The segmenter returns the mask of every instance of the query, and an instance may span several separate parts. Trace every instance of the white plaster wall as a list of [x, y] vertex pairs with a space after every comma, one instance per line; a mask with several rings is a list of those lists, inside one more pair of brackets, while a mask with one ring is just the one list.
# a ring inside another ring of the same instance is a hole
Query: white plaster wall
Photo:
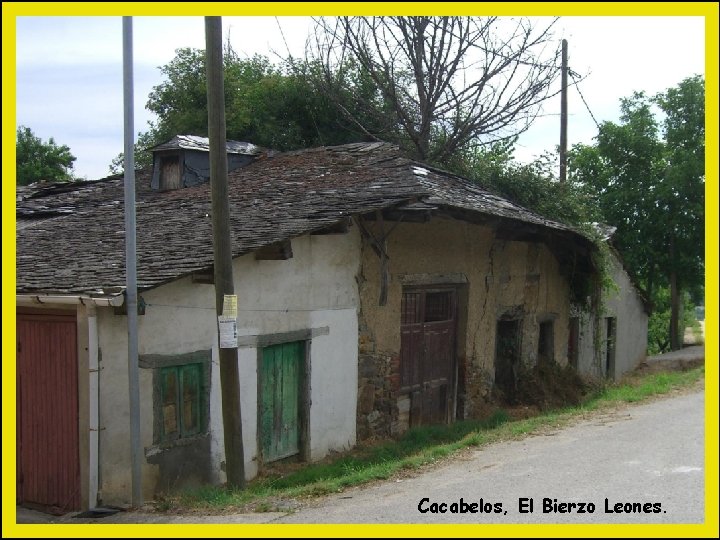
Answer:
[[[343, 450], [352, 447], [356, 440], [356, 415], [358, 384], [358, 349], [357, 345], [358, 321], [355, 309], [321, 311], [313, 313], [314, 325], [321, 326], [331, 325], [331, 334], [313, 339], [311, 353], [313, 361], [311, 368], [312, 403], [310, 409], [310, 460], [322, 459], [330, 450]], [[321, 363], [314, 359], [323, 359]]]
[[[580, 331], [578, 349], [578, 372], [583, 375], [591, 377], [604, 377], [604, 344], [600, 355], [596, 357], [594, 349], [594, 344], [596, 340], [594, 336], [595, 329], [594, 318], [588, 311], [583, 311], [578, 314], [580, 318]], [[601, 327], [598, 331], [605, 332], [605, 327], [604, 320], [600, 318]], [[599, 337], [598, 343], [602, 343], [605, 333]]]
[[615, 377], [618, 378], [634, 368], [645, 359], [647, 348], [647, 335], [648, 317], [644, 310], [643, 305], [629, 277], [618, 260], [613, 257], [613, 278], [618, 287], [618, 291], [610, 292], [606, 300], [606, 304], [610, 313], [617, 318], [616, 328]]
[[[644, 309], [643, 303], [629, 277], [619, 260], [612, 255], [612, 275], [618, 290], [605, 291], [603, 299], [604, 309], [599, 321], [599, 327], [596, 329], [594, 317], [585, 311], [581, 316], [581, 328], [579, 350], [578, 369], [580, 373], [595, 377], [606, 377], [606, 355], [607, 317], [616, 317], [615, 380], [632, 370], [645, 359], [647, 350], [647, 338], [648, 316]], [[594, 342], [600, 343], [599, 364], [594, 355]], [[599, 333], [598, 340], [593, 335], [597, 329]]]
[[[356, 278], [360, 262], [359, 233], [352, 227], [347, 235], [302, 236], [292, 241], [293, 258], [283, 261], [256, 261], [252, 254], [236, 259], [233, 264], [235, 291], [238, 296], [238, 333], [243, 337], [328, 327], [328, 334], [314, 337], [311, 344], [310, 458], [319, 460], [330, 451], [346, 449], [355, 443], [357, 388], [357, 310], [359, 305]], [[214, 286], [194, 283], [187, 277], [141, 294], [147, 305], [146, 314], [138, 318], [139, 354], [179, 354], [212, 349], [210, 412], [211, 453], [218, 482], [226, 480], [219, 466], [224, 459]], [[100, 382], [101, 408], [101, 495], [105, 504], [128, 502], [130, 494], [129, 406], [127, 364], [127, 317], [113, 315], [113, 309], [99, 309], [98, 314], [99, 344], [102, 356]], [[238, 350], [246, 475], [249, 479], [257, 474], [257, 348], [245, 347]], [[151, 447], [153, 423], [152, 369], [140, 369], [141, 437], [143, 447]], [[144, 463], [143, 472], [144, 497], [152, 498], [158, 474], [157, 466]]]

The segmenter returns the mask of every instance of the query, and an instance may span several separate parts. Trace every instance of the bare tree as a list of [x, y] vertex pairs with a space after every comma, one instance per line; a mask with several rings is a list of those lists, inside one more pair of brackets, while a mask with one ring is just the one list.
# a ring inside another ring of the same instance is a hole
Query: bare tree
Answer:
[[[356, 109], [342, 108], [343, 112], [369, 136], [386, 139], [388, 132], [414, 150], [419, 159], [445, 164], [457, 151], [476, 145], [507, 139], [525, 131], [540, 112], [543, 101], [559, 92], [559, 88], [551, 92], [552, 84], [560, 74], [559, 58], [560, 49], [551, 32], [556, 19], [539, 29], [528, 19], [460, 17], [341, 17], [316, 19], [316, 29], [309, 56], [322, 67], [321, 88], [331, 99], [340, 90], [339, 81], [348, 80], [342, 75], [348, 66], [356, 66], [377, 90], [372, 103], [364, 92], [355, 93]], [[377, 133], [383, 119], [377, 116], [384, 116], [385, 137]], [[353, 88], [343, 88], [343, 92], [353, 92]]]

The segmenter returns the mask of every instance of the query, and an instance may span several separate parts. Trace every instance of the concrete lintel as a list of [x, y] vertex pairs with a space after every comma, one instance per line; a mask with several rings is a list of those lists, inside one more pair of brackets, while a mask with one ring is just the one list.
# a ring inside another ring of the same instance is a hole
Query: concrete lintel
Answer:
[[238, 347], [249, 348], [256, 348], [269, 346], [277, 344], [298, 341], [302, 341], [312, 339], [318, 336], [329, 334], [329, 326], [315, 328], [298, 330], [294, 331], [258, 335], [238, 336]]
[[212, 356], [212, 350], [201, 350], [182, 354], [145, 354], [139, 355], [138, 362], [140, 368], [152, 369], [194, 363], [209, 363]]
[[469, 283], [466, 275], [462, 273], [434, 274], [422, 273], [420, 274], [400, 274], [398, 277], [402, 286], [415, 286], [438, 285], [463, 284]]

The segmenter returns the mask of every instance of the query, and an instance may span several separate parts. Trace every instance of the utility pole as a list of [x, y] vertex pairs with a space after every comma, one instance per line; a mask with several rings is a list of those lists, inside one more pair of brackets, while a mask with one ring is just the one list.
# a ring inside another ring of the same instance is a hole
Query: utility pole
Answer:
[[563, 183], [566, 181], [567, 169], [567, 120], [568, 116], [567, 107], [567, 87], [568, 67], [567, 40], [562, 39], [562, 61], [561, 84], [561, 120], [560, 143], [560, 182]]
[[231, 240], [229, 219], [228, 174], [226, 140], [226, 122], [225, 117], [221, 17], [205, 17], [209, 147], [210, 159], [211, 190], [215, 288], [218, 323], [219, 351], [222, 406], [227, 483], [228, 487], [243, 489], [245, 485], [244, 456], [242, 429], [237, 342], [233, 346], [223, 343], [220, 317], [224, 315], [225, 295], [234, 295]]
[[123, 17], [123, 84], [124, 106], [124, 193], [126, 256], [126, 298], [128, 333], [128, 360], [131, 462], [132, 493], [131, 502], [134, 507], [142, 506], [142, 483], [141, 468], [142, 450], [140, 436], [140, 416], [137, 311], [136, 228], [134, 141], [133, 68], [133, 46], [132, 17]]

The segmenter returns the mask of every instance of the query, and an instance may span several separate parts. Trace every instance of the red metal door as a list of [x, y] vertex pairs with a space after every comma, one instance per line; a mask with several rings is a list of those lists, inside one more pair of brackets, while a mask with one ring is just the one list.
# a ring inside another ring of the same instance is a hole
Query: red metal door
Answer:
[[80, 473], [79, 469], [77, 332], [75, 315], [17, 313], [17, 503], [39, 507], [49, 512], [60, 513], [80, 509]]
[[448, 422], [449, 412], [449, 405], [453, 387], [455, 362], [456, 306], [456, 294], [454, 290], [416, 290], [404, 292], [402, 300], [401, 341], [401, 392], [409, 394], [411, 399], [410, 412], [410, 425], [442, 423]]

